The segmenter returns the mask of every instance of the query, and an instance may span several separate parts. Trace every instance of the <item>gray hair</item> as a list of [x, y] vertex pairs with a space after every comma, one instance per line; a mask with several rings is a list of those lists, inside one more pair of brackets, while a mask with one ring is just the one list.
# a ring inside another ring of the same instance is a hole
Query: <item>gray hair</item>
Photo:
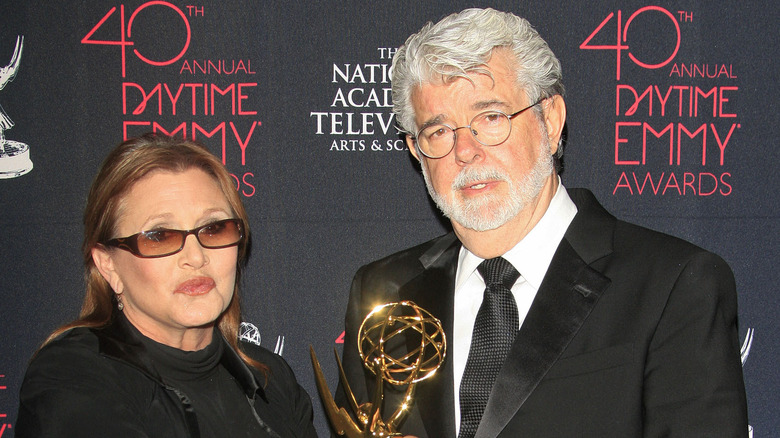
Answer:
[[[519, 88], [525, 91], [529, 104], [541, 99], [564, 94], [560, 63], [546, 43], [528, 21], [513, 14], [489, 9], [468, 9], [452, 14], [435, 24], [428, 22], [418, 33], [411, 35], [395, 54], [392, 65], [392, 96], [397, 123], [401, 130], [412, 135], [417, 133], [411, 95], [416, 87], [440, 78], [445, 82], [474, 73], [486, 74], [492, 77], [485, 67], [495, 48], [503, 47], [509, 49], [515, 56], [517, 63], [517, 80]], [[541, 120], [541, 110], [538, 106], [533, 108]]]

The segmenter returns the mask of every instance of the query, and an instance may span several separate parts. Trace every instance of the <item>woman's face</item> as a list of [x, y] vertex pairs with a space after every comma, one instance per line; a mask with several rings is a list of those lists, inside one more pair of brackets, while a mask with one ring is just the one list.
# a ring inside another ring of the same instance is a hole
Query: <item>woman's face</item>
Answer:
[[[215, 321], [228, 306], [233, 296], [237, 263], [237, 246], [218, 249], [207, 249], [201, 246], [194, 235], [188, 235], [182, 250], [175, 254], [159, 258], [140, 258], [127, 251], [117, 248], [93, 250], [93, 257], [101, 272], [124, 305], [123, 311], [129, 321], [145, 335], [158, 342], [185, 350], [195, 350], [205, 347], [210, 341]], [[138, 181], [122, 201], [117, 226], [117, 238], [160, 228], [188, 230], [213, 222], [234, 217], [228, 201], [213, 178], [200, 169], [191, 169], [181, 172], [155, 171]]]

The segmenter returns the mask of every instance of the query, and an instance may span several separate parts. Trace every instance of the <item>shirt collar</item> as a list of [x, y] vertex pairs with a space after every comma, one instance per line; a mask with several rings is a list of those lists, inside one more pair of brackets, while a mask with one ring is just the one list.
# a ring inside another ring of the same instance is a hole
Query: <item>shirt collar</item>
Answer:
[[[559, 179], [559, 185], [547, 209], [541, 219], [527, 235], [503, 256], [508, 261], [518, 270], [523, 278], [537, 291], [545, 275], [553, 256], [569, 225], [577, 213], [577, 209]], [[459, 262], [456, 278], [456, 291], [475, 272], [477, 267], [484, 259], [476, 256], [462, 245], [459, 255]]]

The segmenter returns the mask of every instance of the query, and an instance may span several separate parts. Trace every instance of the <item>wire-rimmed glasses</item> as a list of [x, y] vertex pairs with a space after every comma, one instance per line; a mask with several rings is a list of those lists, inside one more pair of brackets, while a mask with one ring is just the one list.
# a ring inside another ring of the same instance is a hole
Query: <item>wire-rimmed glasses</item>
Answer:
[[474, 116], [468, 126], [452, 127], [444, 123], [435, 123], [422, 128], [413, 139], [419, 150], [425, 156], [432, 159], [441, 158], [449, 154], [454, 147], [457, 140], [457, 130], [467, 129], [477, 142], [485, 146], [493, 146], [503, 143], [511, 133], [512, 125], [511, 120], [525, 111], [544, 101], [544, 97], [536, 102], [516, 112], [509, 114], [496, 110], [485, 111]]

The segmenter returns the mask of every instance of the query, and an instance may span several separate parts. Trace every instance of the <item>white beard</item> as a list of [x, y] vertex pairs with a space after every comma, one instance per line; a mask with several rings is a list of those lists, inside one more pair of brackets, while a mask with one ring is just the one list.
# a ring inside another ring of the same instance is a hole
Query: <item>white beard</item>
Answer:
[[[553, 172], [554, 166], [547, 134], [542, 125], [539, 153], [532, 169], [518, 181], [500, 170], [488, 167], [464, 167], [457, 175], [451, 186], [452, 199], [448, 199], [434, 190], [425, 163], [421, 165], [423, 175], [429, 194], [445, 216], [466, 228], [478, 231], [485, 231], [498, 228], [511, 220], [529, 205], [539, 194], [547, 179]], [[509, 189], [508, 197], [501, 197], [495, 194], [482, 195], [471, 199], [459, 199], [456, 195], [459, 190], [484, 180], [493, 180], [507, 182]]]

